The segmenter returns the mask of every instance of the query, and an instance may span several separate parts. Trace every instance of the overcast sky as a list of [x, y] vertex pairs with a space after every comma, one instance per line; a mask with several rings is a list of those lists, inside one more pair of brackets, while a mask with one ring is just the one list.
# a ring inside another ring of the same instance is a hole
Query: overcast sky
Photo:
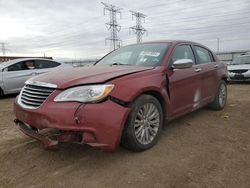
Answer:
[[[6, 48], [8, 48], [7, 55], [40, 55], [52, 56], [55, 58], [70, 58], [74, 59], [98, 57], [103, 55], [109, 51], [109, 44], [105, 47], [105, 37], [109, 37], [109, 32], [105, 27], [104, 23], [109, 21], [109, 15], [103, 16], [103, 5], [98, 0], [4, 0], [0, 0], [0, 42], [7, 43]], [[142, 24], [148, 31], [148, 36], [143, 36], [143, 41], [159, 40], [164, 39], [184, 39], [199, 42], [208, 46], [213, 50], [217, 51], [217, 38], [220, 38], [220, 51], [241, 50], [250, 50], [250, 0], [167, 0], [109, 0], [103, 0], [104, 2], [113, 4], [122, 8], [122, 19], [118, 18], [118, 21], [122, 28], [118, 35], [123, 41], [123, 45], [131, 44], [137, 42], [134, 34], [129, 35], [129, 27], [136, 25], [134, 20], [132, 20], [129, 10], [139, 11], [147, 15], [146, 22]]]

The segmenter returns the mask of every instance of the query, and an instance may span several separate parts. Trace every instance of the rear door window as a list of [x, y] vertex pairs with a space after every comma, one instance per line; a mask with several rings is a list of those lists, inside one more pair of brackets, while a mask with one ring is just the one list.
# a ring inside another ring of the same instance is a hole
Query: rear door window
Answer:
[[43, 69], [56, 67], [60, 65], [61, 64], [53, 61], [39, 60], [37, 60], [36, 59], [35, 64], [36, 69]]
[[214, 62], [213, 58], [211, 54], [212, 53], [207, 50], [207, 49], [197, 46], [194, 47], [197, 54], [199, 63], [202, 64]]

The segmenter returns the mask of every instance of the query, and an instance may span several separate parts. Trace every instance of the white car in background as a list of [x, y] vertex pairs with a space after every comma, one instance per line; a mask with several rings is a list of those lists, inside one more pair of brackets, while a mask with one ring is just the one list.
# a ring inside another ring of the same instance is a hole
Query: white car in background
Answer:
[[232, 63], [228, 64], [228, 80], [231, 81], [250, 81], [250, 52], [243, 54], [237, 57]]
[[24, 85], [26, 80], [27, 80], [32, 77], [40, 74], [52, 71], [56, 69], [66, 67], [70, 67], [69, 65], [62, 63], [57, 62], [49, 59], [41, 58], [21, 58], [19, 59], [11, 60], [6, 62], [0, 63], [0, 96], [8, 94], [19, 93]]

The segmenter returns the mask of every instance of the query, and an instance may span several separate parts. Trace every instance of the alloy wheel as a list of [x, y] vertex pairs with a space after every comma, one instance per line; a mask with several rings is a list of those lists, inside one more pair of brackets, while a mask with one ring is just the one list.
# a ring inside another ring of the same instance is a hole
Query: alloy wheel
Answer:
[[137, 114], [135, 118], [134, 127], [135, 131], [135, 135], [138, 142], [144, 145], [151, 143], [153, 141], [157, 134], [160, 126], [160, 114], [158, 109], [155, 104], [151, 103], [146, 103], [139, 108]]
[[223, 84], [221, 84], [219, 94], [219, 103], [222, 108], [225, 104], [227, 96], [227, 90], [225, 85]]

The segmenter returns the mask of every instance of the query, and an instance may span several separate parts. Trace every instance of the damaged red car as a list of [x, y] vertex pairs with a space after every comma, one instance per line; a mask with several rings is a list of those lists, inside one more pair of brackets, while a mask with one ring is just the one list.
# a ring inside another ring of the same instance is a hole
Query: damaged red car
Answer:
[[213, 109], [220, 110], [224, 108], [227, 98], [227, 73], [226, 66], [220, 62], [214, 53], [205, 46], [193, 42], [183, 41], [157, 41], [123, 47], [105, 56], [93, 66], [60, 70], [35, 77], [27, 81], [19, 96], [17, 96], [14, 106], [15, 122], [18, 127], [23, 133], [40, 141], [48, 148], [56, 148], [59, 142], [72, 142], [89, 145], [93, 147], [108, 151], [115, 151], [121, 144], [132, 151], [143, 151], [155, 145], [158, 140], [164, 124], [180, 116], [208, 105]]

